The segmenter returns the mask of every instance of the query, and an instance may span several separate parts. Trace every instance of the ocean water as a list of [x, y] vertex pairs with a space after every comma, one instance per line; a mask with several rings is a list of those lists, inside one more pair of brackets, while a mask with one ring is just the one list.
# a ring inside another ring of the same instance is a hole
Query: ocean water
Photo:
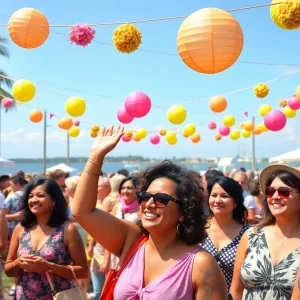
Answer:
[[[10, 169], [0, 168], [0, 174], [12, 174], [19, 170], [23, 170], [24, 172], [33, 173], [33, 172], [42, 173], [43, 171], [43, 167], [42, 163], [17, 163], [16, 168]], [[142, 170], [150, 164], [144, 163], [129, 165], [121, 163], [104, 163], [103, 168], [104, 173], [112, 172], [116, 172], [121, 169], [125, 168], [130, 172], [137, 170]], [[200, 172], [201, 171], [206, 171], [210, 167], [217, 167], [217, 164], [205, 163], [199, 164], [183, 164], [189, 169], [195, 170]], [[83, 171], [85, 164], [83, 163], [73, 163], [69, 166], [77, 170], [70, 175], [74, 175], [79, 172]], [[260, 170], [267, 166], [267, 163], [260, 163], [256, 165], [256, 169]], [[248, 170], [252, 169], [251, 163], [246, 163], [239, 166], [241, 166]], [[47, 164], [47, 168], [54, 166], [56, 164]], [[230, 171], [230, 169], [229, 169], [225, 171]]]

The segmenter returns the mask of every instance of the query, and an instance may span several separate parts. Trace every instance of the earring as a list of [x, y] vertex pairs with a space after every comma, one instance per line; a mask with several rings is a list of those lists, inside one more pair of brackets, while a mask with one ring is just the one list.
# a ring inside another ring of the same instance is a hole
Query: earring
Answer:
[[181, 221], [177, 226], [177, 231], [178, 235], [183, 235], [183, 233], [180, 233], [180, 226], [182, 225]]

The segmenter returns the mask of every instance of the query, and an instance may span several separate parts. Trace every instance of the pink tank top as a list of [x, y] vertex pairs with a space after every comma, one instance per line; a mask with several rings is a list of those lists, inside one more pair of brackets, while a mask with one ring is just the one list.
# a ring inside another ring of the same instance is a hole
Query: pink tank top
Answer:
[[114, 293], [114, 300], [181, 300], [190, 300], [194, 299], [194, 294], [192, 280], [192, 271], [195, 254], [202, 248], [198, 247], [193, 251], [185, 254], [178, 259], [173, 266], [155, 280], [143, 288], [144, 272], [144, 266], [145, 244], [143, 244], [137, 251], [124, 269], [116, 285]]

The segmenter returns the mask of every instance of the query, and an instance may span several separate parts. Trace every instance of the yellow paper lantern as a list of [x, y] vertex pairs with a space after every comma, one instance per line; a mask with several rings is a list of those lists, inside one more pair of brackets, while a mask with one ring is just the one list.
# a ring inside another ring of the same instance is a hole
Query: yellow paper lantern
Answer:
[[248, 131], [244, 129], [243, 131], [242, 129], [242, 133], [241, 133], [244, 138], [249, 138], [251, 135], [252, 134], [251, 131]]
[[32, 82], [31, 82], [27, 80], [17, 80], [13, 85], [12, 90], [12, 94], [15, 99], [20, 102], [27, 102], [33, 99], [35, 95], [36, 91], [35, 87]]
[[114, 45], [118, 51], [129, 54], [137, 50], [140, 45], [142, 42], [142, 35], [138, 28], [136, 27], [132, 24], [123, 24], [118, 27], [115, 30], [113, 35], [113, 39]]
[[300, 100], [300, 85], [299, 85], [296, 90], [295, 95], [299, 102]]
[[72, 127], [68, 130], [68, 134], [72, 137], [77, 137], [80, 133], [80, 129], [78, 127], [74, 126]]
[[175, 141], [177, 142], [177, 137], [175, 132], [171, 131], [168, 130], [166, 133], [165, 137], [166, 141], [170, 143], [170, 142]]
[[253, 88], [254, 93], [258, 98], [262, 98], [266, 97], [269, 93], [269, 88], [267, 84], [263, 83], [258, 83], [260, 84], [255, 85], [254, 90]]
[[259, 111], [259, 115], [263, 117], [270, 111], [272, 110], [272, 109], [271, 105], [267, 104], [264, 104], [260, 106]]
[[39, 110], [35, 109], [31, 111], [29, 115], [30, 120], [35, 123], [37, 123], [41, 121], [42, 121], [43, 117], [43, 113]]
[[92, 138], [96, 138], [98, 136], [98, 132], [96, 132], [92, 130], [90, 131], [90, 135]]
[[233, 140], [238, 140], [240, 137], [240, 131], [236, 129], [232, 130], [231, 130], [230, 134], [230, 138]]
[[176, 138], [171, 140], [167, 140], [167, 143], [170, 145], [175, 145], [177, 142], [177, 136]]
[[14, 43], [23, 48], [29, 49], [38, 47], [42, 45], [47, 39], [49, 35], [49, 24], [47, 18], [39, 11], [35, 9], [31, 8], [24, 8], [15, 12], [11, 17], [8, 24], [8, 30], [10, 37]]
[[297, 111], [292, 109], [288, 106], [288, 105], [284, 107], [283, 112], [284, 113], [286, 117], [291, 118], [295, 117], [297, 115]]
[[183, 106], [179, 105], [174, 105], [170, 107], [167, 113], [167, 117], [170, 122], [174, 124], [180, 124], [184, 122], [186, 118], [187, 114], [185, 109]]
[[192, 135], [196, 132], [196, 128], [194, 124], [189, 124], [185, 125], [183, 132], [183, 135], [186, 137], [188, 137]]
[[76, 96], [69, 98], [66, 103], [65, 108], [68, 114], [74, 117], [78, 117], [84, 114], [84, 113], [86, 109], [86, 105], [84, 99]]
[[124, 134], [126, 137], [131, 138], [133, 134], [131, 130], [126, 130]]
[[141, 140], [136, 134], [135, 132], [132, 137], [132, 138], [135, 142], [139, 142]]
[[93, 131], [97, 133], [99, 132], [100, 128], [98, 125], [94, 125], [91, 127], [91, 131]]
[[210, 109], [214, 112], [219, 113], [223, 112], [227, 107], [227, 103], [226, 99], [222, 96], [220, 95], [216, 95], [210, 99], [209, 105]]
[[264, 123], [261, 123], [257, 125], [257, 128], [262, 132], [268, 132], [268, 130], [265, 125]]
[[270, 14], [272, 19], [276, 25], [283, 29], [290, 30], [292, 30], [300, 28], [300, 1], [298, 0], [273, 0], [272, 3], [273, 5], [270, 6]]
[[222, 138], [222, 136], [218, 133], [216, 134], [215, 135], [215, 139], [216, 141], [220, 141]]
[[225, 126], [230, 127], [234, 125], [235, 123], [235, 117], [232, 115], [227, 115], [223, 117], [223, 123]]
[[146, 137], [147, 136], [147, 132], [146, 129], [142, 128], [138, 130], [137, 129], [136, 136], [136, 137], [140, 139], [140, 140]]
[[226, 70], [236, 62], [243, 48], [244, 39], [242, 30], [237, 20], [232, 15], [225, 11], [217, 8], [204, 8], [193, 13], [184, 20], [177, 34], [177, 47], [180, 57], [187, 66], [197, 72], [208, 74], [214, 74]]
[[195, 133], [191, 136], [191, 140], [193, 143], [197, 143], [200, 142], [201, 138], [199, 134]]
[[253, 130], [254, 126], [253, 122], [250, 120], [246, 121], [245, 121], [241, 127], [247, 131], [251, 131], [250, 132]]

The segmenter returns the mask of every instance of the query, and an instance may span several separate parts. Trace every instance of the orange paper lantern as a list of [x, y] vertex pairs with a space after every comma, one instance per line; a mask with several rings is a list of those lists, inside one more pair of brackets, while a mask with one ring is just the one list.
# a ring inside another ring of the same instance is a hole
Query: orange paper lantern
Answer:
[[29, 117], [32, 122], [36, 123], [40, 122], [43, 118], [43, 113], [39, 110], [35, 109], [30, 112]]
[[49, 24], [47, 18], [39, 11], [35, 9], [31, 8], [24, 8], [15, 12], [11, 17], [8, 24], [8, 30], [10, 37], [14, 43], [23, 48], [29, 49], [36, 48], [40, 46], [47, 40], [49, 33]]
[[63, 129], [68, 130], [73, 126], [73, 122], [71, 118], [67, 117], [65, 117], [61, 118], [58, 122], [58, 124], [59, 128]]
[[193, 143], [197, 143], [200, 142], [201, 137], [200, 136], [199, 134], [195, 133], [191, 136], [191, 140]]
[[227, 107], [227, 102], [225, 98], [222, 96], [218, 95], [213, 97], [212, 97], [209, 103], [210, 108], [213, 112], [220, 113], [224, 111]]
[[195, 71], [207, 74], [214, 74], [226, 70], [236, 62], [242, 50], [244, 41], [242, 29], [236, 19], [226, 11], [215, 8], [207, 8], [196, 11], [184, 20], [177, 34], [177, 47], [179, 54], [186, 65]]
[[255, 126], [253, 130], [253, 133], [256, 135], [260, 135], [262, 132], [260, 128], [258, 127], [260, 126]]

